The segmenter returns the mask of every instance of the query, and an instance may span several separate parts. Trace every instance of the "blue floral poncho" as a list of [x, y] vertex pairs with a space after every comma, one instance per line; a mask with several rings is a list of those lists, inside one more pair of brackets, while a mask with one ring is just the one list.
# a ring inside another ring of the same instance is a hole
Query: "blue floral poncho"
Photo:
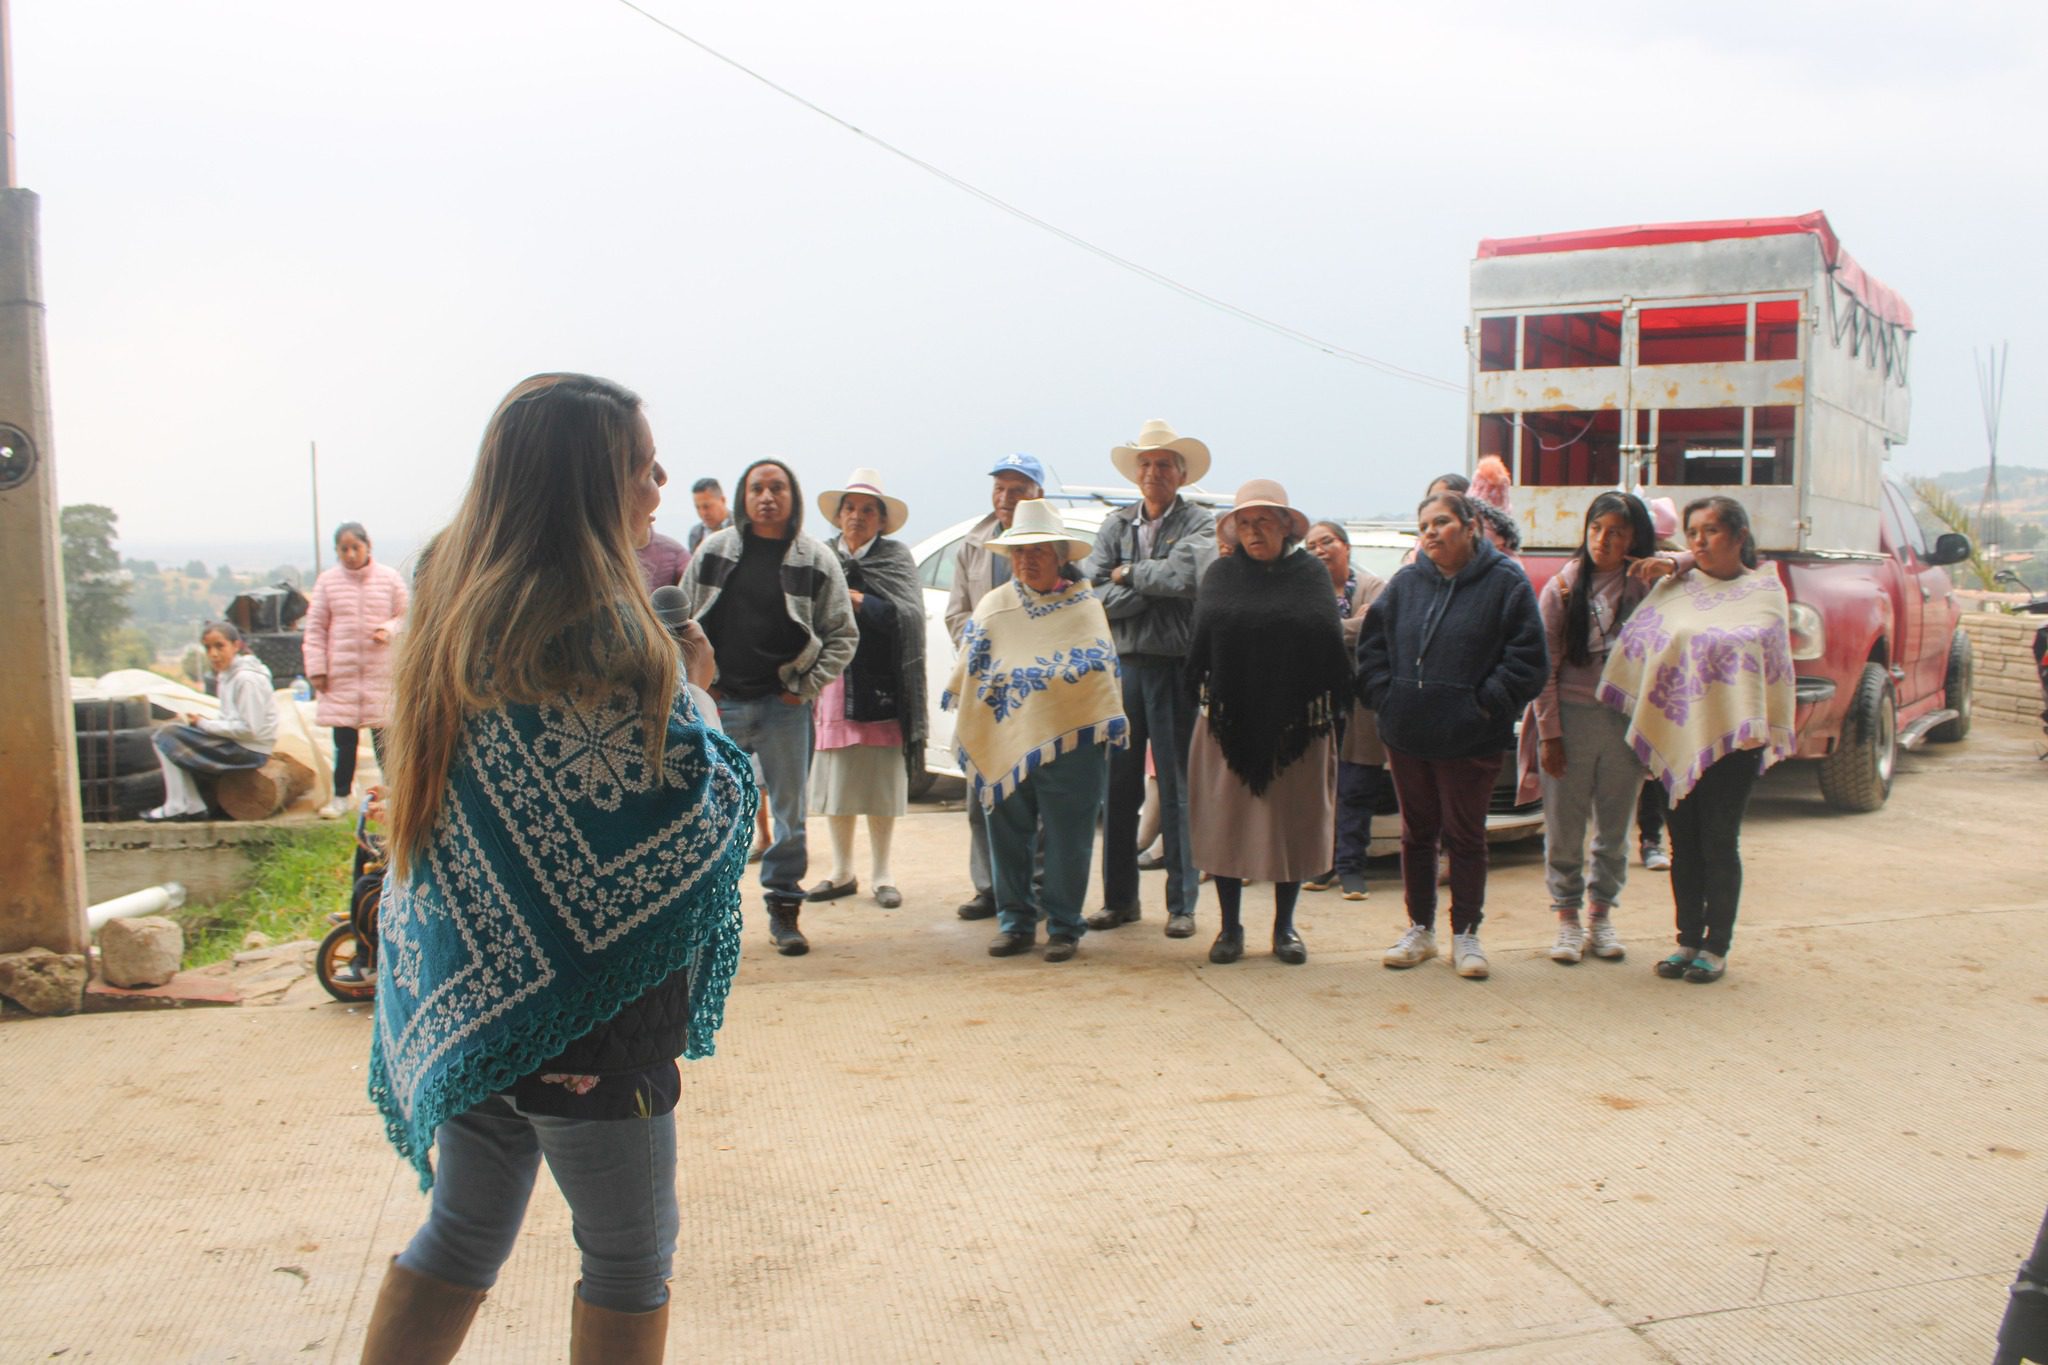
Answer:
[[431, 1187], [430, 1151], [437, 1125], [524, 1077], [675, 972], [689, 970], [692, 1009], [684, 1055], [710, 1056], [740, 951], [740, 891], [758, 798], [747, 756], [722, 734], [706, 726], [681, 688], [668, 717], [666, 757], [658, 773], [648, 767], [637, 700], [626, 690], [594, 703], [570, 698], [479, 713], [467, 721], [434, 834], [405, 879], [388, 877], [382, 901], [369, 1093], [386, 1119], [388, 1138]]

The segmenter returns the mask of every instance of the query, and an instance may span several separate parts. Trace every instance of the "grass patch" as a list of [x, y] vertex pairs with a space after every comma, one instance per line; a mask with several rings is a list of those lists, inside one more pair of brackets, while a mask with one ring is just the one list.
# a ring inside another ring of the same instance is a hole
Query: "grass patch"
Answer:
[[185, 932], [184, 967], [191, 968], [221, 961], [240, 951], [246, 934], [257, 930], [279, 943], [302, 938], [319, 939], [327, 932], [326, 915], [348, 909], [354, 821], [337, 821], [301, 831], [282, 832], [255, 856], [254, 878], [249, 888], [231, 899], [210, 904], [186, 906], [173, 914]]

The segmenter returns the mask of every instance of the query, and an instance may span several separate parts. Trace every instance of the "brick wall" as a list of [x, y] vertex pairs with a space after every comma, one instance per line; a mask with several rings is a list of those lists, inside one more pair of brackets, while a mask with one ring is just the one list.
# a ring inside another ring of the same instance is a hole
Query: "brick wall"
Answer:
[[1975, 705], [1981, 718], [2038, 725], [2045, 701], [2031, 650], [2032, 637], [2048, 618], [1966, 610], [1960, 620], [1971, 641], [1975, 672]]

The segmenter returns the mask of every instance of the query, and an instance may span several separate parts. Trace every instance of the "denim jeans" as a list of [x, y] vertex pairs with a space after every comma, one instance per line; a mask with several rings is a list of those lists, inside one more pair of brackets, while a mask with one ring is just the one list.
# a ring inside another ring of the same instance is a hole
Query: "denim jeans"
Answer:
[[763, 797], [770, 810], [773, 841], [761, 861], [760, 883], [769, 901], [795, 902], [803, 900], [802, 880], [808, 869], [805, 821], [808, 779], [812, 748], [812, 717], [810, 704], [790, 705], [777, 696], [749, 700], [721, 699], [718, 704], [720, 721], [728, 737], [756, 758], [762, 778]]
[[1041, 912], [1048, 921], [1048, 932], [1078, 939], [1087, 931], [1082, 915], [1107, 764], [1104, 746], [1094, 745], [1064, 754], [1036, 770], [987, 814], [1000, 927], [1004, 933], [1033, 933]]
[[1371, 827], [1374, 807], [1389, 779], [1384, 766], [1359, 764], [1339, 760], [1334, 868], [1337, 872], [1363, 875], [1366, 870], [1371, 840]]
[[494, 1095], [436, 1128], [436, 1173], [428, 1219], [398, 1259], [403, 1268], [468, 1288], [489, 1290], [514, 1246], [543, 1157], [569, 1205], [574, 1238], [581, 1254], [581, 1298], [597, 1307], [623, 1312], [646, 1312], [665, 1304], [680, 1220], [676, 1196], [676, 1142], [673, 1112], [652, 1119], [586, 1120], [524, 1114], [506, 1095]]
[[1121, 666], [1122, 699], [1128, 725], [1129, 746], [1110, 753], [1107, 804], [1104, 816], [1103, 883], [1105, 905], [1120, 910], [1139, 905], [1136, 835], [1144, 794], [1146, 748], [1151, 744], [1159, 792], [1166, 879], [1166, 908], [1169, 915], [1195, 914], [1200, 880], [1192, 855], [1186, 773], [1196, 706], [1186, 691], [1183, 662], [1153, 657], [1124, 659]]

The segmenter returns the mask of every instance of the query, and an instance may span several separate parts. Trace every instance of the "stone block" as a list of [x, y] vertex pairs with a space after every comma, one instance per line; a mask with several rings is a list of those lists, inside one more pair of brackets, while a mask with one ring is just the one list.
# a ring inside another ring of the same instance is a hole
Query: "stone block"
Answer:
[[34, 947], [18, 952], [0, 954], [0, 993], [30, 1012], [43, 1015], [60, 1015], [73, 1013], [79, 1010], [88, 975], [85, 956], [78, 954], [60, 954], [45, 948]]
[[124, 988], [156, 987], [167, 983], [180, 969], [184, 944], [182, 929], [172, 920], [161, 915], [109, 920], [100, 930], [101, 975], [111, 985]]

